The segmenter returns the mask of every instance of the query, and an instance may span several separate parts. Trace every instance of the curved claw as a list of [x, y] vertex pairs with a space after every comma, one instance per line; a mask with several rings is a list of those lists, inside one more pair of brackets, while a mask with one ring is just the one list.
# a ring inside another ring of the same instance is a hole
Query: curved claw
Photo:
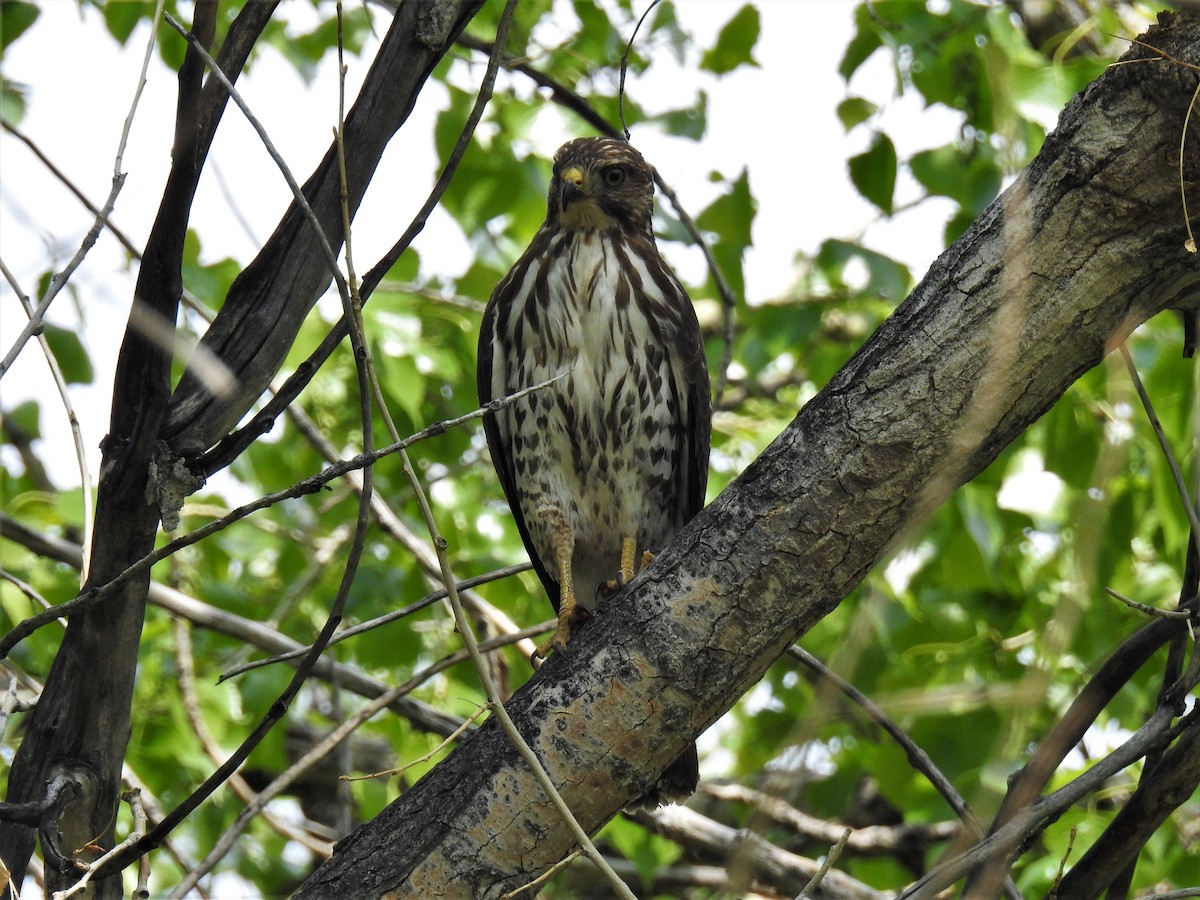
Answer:
[[551, 652], [565, 652], [575, 627], [590, 617], [587, 610], [577, 605], [572, 596], [570, 604], [563, 604], [560, 609], [556, 631], [551, 637], [541, 644], [537, 648], [531, 656], [531, 664], [536, 670]]

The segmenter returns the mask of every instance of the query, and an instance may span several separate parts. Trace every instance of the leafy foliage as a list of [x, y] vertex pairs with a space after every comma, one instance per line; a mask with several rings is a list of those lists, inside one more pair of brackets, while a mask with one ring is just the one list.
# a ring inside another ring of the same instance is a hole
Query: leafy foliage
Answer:
[[[1112, 362], [1089, 373], [1014, 446], [925, 523], [915, 523], [908, 543], [805, 639], [805, 647], [883, 706], [985, 817], [996, 808], [1011, 774], [1105, 658], [1142, 620], [1103, 593], [1105, 586], [1155, 606], [1177, 599], [1189, 532], [1166, 464], [1121, 366]], [[961, 116], [959, 139], [902, 158], [880, 120], [881, 105], [850, 92], [835, 110], [846, 130], [869, 135], [867, 150], [846, 160], [852, 184], [884, 216], [894, 213], [897, 177], [910, 174], [926, 197], [949, 197], [957, 206], [944, 238], [958, 236], [1042, 145], [1041, 111], [1059, 108], [1116, 54], [1107, 33], [1129, 30], [1097, 3], [1087, 41], [1060, 35], [1052, 45], [1031, 46], [1024, 23], [997, 4], [877, 0], [860, 5], [839, 72], [847, 82], [878, 52], [892, 64], [896, 98], [910, 91]], [[385, 401], [402, 435], [473, 410], [475, 349], [482, 303], [541, 222], [548, 166], [535, 135], [581, 130], [576, 112], [558, 110], [514, 72], [492, 102], [441, 206], [471, 244], [470, 263], [456, 272], [432, 254], [406, 253], [365, 308], [366, 331]], [[713, 173], [717, 195], [694, 217], [739, 302], [729, 381], [715, 424], [711, 491], [722, 490], [855, 351], [913, 286], [906, 265], [851, 238], [830, 236], [810, 258], [798, 258], [794, 288], [780, 299], [746, 298], [745, 257], [753, 242], [756, 201], [749, 172]], [[704, 775], [770, 788], [815, 816], [854, 824], [938, 822], [953, 814], [895, 744], [786, 658], [701, 741]], [[155, 606], [144, 631], [128, 765], [163, 810], [180, 803], [217, 763], [198, 737], [197, 716], [223, 759], [275, 701], [291, 672], [277, 663], [220, 681], [235, 665], [269, 654], [229, 625], [190, 626], [191, 654], [178, 646], [175, 614]], [[155, 577], [223, 614], [262, 624], [300, 645], [312, 641], [336, 592], [357, 506], [352, 483], [343, 478], [316, 495], [280, 503], [175, 555]], [[424, 441], [413, 453], [461, 578], [525, 559], [474, 422]], [[539, 4], [522, 5], [507, 48], [617, 122], [618, 63], [636, 16], [628, 3]], [[421, 513], [397, 462], [375, 467], [376, 491], [398, 525], [373, 529], [351, 593], [346, 626], [383, 616], [433, 590], [406, 543], [424, 538]], [[58, 410], [48, 396], [6, 410], [0, 485], [7, 515], [36, 531], [79, 543], [84, 533], [82, 490], [50, 483], [39, 459], [51, 453], [38, 423]], [[328, 464], [304, 423], [289, 418], [184, 506], [182, 533], [206, 525], [243, 500], [286, 488]], [[444, 609], [436, 603], [334, 646], [328, 656], [389, 686], [407, 682], [461, 646]], [[1179, 358], [1175, 321], [1153, 320], [1130, 346], [1183, 471], [1195, 472], [1198, 422], [1195, 368]], [[700, 47], [668, 4], [655, 12], [630, 56], [631, 72], [668, 55], [723, 78], [757, 65], [761, 12], [749, 3], [734, 11], [710, 47]], [[299, 805], [274, 804], [321, 841], [374, 814], [436, 762], [431, 759], [386, 780], [294, 788]], [[315, 681], [245, 768], [258, 787], [285, 769], [312, 738], [363, 705], [346, 687]], [[260, 816], [222, 862], [243, 889], [274, 896], [293, 889], [317, 856]], [[79, 590], [74, 569], [6, 540], [3, 569], [27, 585], [0, 582], [0, 632]], [[299, 401], [306, 418], [341, 458], [361, 447], [354, 364], [348, 351], [333, 356]], [[422, 757], [440, 741], [420, 724], [385, 712], [362, 727], [334, 770], [380, 769]], [[1013, 871], [1022, 891], [1046, 893], [1053, 882], [1073, 824], [1086, 844], [1110, 821], [1127, 784], [1051, 827]], [[245, 801], [221, 791], [186, 821], [176, 852], [155, 854], [153, 888], [167, 891], [218, 841]], [[1167, 824], [1137, 869], [1134, 888], [1195, 881], [1199, 809], [1193, 800]], [[648, 892], [661, 870], [689, 857], [682, 847], [620, 818], [599, 836], [604, 849], [629, 861]], [[445, 160], [474, 103], [478, 56], [465, 50], [434, 72], [445, 98], [431, 138]], [[1139, 725], [1156, 704], [1161, 658], [1123, 690], [1085, 742], [1093, 757]], [[323, 6], [316, 28], [273, 22], [266, 43], [309, 79], [336, 44], [332, 12]], [[472, 715], [484, 697], [468, 664], [460, 662], [419, 681], [410, 697], [457, 718]], [[535, 577], [527, 573], [478, 586], [478, 594], [522, 626], [546, 619], [549, 609]], [[205, 234], [191, 233], [182, 277], [189, 292], [213, 308], [248, 259], [203, 262]], [[84, 336], [52, 324], [45, 335], [70, 384], [111, 378], [89, 359], [87, 332], [100, 325], [82, 308]], [[923, 846], [914, 860], [845, 856], [838, 866], [871, 886], [893, 890], [934, 860], [940, 848]], [[5, 665], [27, 692], [45, 677], [56, 650], [52, 627], [19, 645]], [[706, 98], [702, 92], [652, 121], [681, 140], [706, 139]], [[146, 2], [102, 5], [104, 26], [125, 44], [154, 8]], [[332, 323], [321, 305], [306, 324], [284, 368], [294, 371]], [[39, 24], [32, 4], [4, 2], [4, 48]], [[527, 660], [509, 647], [495, 655], [496, 674], [512, 690], [526, 678]], [[352, 54], [370, 44], [369, 12], [349, 8], [345, 37]], [[794, 851], [817, 857], [829, 848], [795, 835], [770, 833]], [[499, 6], [489, 3], [468, 30], [490, 40]], [[729, 804], [710, 813], [741, 827], [754, 819], [746, 809]], [[702, 308], [718, 295], [711, 276], [689, 286]], [[715, 316], [705, 319], [712, 364], [724, 349]], [[666, 215], [659, 223], [665, 244], [686, 239]], [[177, 69], [180, 42], [163, 40], [162, 58]], [[1081, 756], [1059, 775], [1067, 779], [1088, 765]], [[648, 119], [628, 96], [626, 118]], [[13, 119], [6, 80], [3, 113]], [[194, 679], [197, 709], [184, 692]], [[565, 883], [547, 896], [571, 896]]]

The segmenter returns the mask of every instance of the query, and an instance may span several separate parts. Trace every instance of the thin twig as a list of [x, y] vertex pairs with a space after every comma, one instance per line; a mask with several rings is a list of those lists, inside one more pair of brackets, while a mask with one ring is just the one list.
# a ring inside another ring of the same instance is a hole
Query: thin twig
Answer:
[[[195, 671], [190, 627], [186, 620], [177, 617], [172, 620], [173, 649], [178, 671], [178, 680], [185, 716], [196, 738], [206, 754], [218, 766], [222, 760], [219, 748], [204, 722], [201, 705], [195, 686]], [[333, 853], [331, 841], [315, 838], [307, 831], [273, 815], [265, 809], [264, 817], [269, 827], [287, 840], [293, 840], [315, 854], [327, 858]], [[243, 804], [251, 801], [256, 794], [242, 775], [235, 772], [226, 784]]]
[[1060, 859], [1056, 876], [1047, 895], [1047, 900], [1056, 900], [1060, 884], [1061, 884], [1067, 863], [1073, 850], [1077, 834], [1077, 826], [1072, 825], [1069, 831], [1069, 837], [1068, 844]]
[[[44, 317], [53, 301], [82, 262], [98, 238], [114, 208], [118, 196], [124, 184], [126, 175], [121, 170], [125, 150], [132, 125], [146, 81], [146, 76], [156, 41], [157, 30], [151, 27], [137, 84], [129, 110], [125, 118], [114, 161], [113, 184], [104, 206], [96, 216], [93, 224], [84, 238], [78, 250], [64, 269], [54, 275], [51, 279], [45, 294], [15, 342], [0, 363], [0, 380], [5, 375], [31, 336], [36, 333], [40, 334], [44, 326]], [[165, 0], [157, 0], [154, 22], [162, 14]]]
[[[329, 643], [329, 647], [412, 614], [444, 599], [448, 594], [444, 587], [428, 594], [419, 600], [393, 611], [338, 632]], [[276, 663], [285, 662], [302, 655], [309, 648], [305, 647], [290, 652], [241, 664], [222, 673], [217, 679], [219, 683], [252, 670]], [[464, 590], [529, 570], [532, 564], [520, 563], [471, 578], [463, 579], [457, 586], [459, 590]]]
[[853, 832], [852, 828], [846, 828], [841, 837], [832, 847], [821, 863], [820, 867], [807, 884], [794, 899], [801, 900], [812, 897], [827, 873], [832, 867], [843, 851]]
[[122, 584], [182, 549], [216, 533], [251, 514], [286, 500], [318, 492], [329, 482], [351, 471], [364, 468], [383, 457], [400, 451], [418, 442], [443, 433], [448, 429], [502, 408], [531, 392], [543, 389], [570, 373], [563, 374], [489, 403], [467, 414], [437, 423], [402, 440], [368, 453], [363, 453], [326, 468], [286, 489], [261, 497], [234, 510], [224, 517], [174, 540], [132, 564], [106, 584], [90, 588], [72, 599], [22, 621], [0, 640], [0, 659], [5, 658], [15, 645], [46, 624], [62, 615], [68, 615], [94, 605], [120, 588]]
[[395, 776], [431, 759], [459, 738], [470, 728], [478, 717], [488, 710], [487, 704], [478, 707], [474, 714], [469, 716], [457, 730], [445, 738], [435, 747], [426, 753], [398, 767], [390, 769], [366, 774], [356, 775], [343, 774], [339, 776], [339, 780], [348, 782], [370, 780]]
[[634, 42], [643, 23], [661, 0], [653, 0], [638, 20], [630, 37], [620, 61], [619, 70], [618, 105], [619, 118], [626, 142], [631, 136], [625, 119], [624, 108], [625, 85], [629, 54], [631, 53]]
[[1109, 587], [1104, 587], [1106, 593], [1133, 609], [1152, 617], [1174, 619], [1187, 619], [1192, 618], [1194, 614], [1190, 611], [1185, 609], [1177, 609], [1165, 610], [1143, 604], [1128, 597]]
[[[87, 581], [90, 564], [93, 523], [94, 487], [87, 461], [80, 424], [71, 400], [65, 377], [44, 333], [39, 331], [38, 340], [67, 417], [74, 446], [83, 503], [83, 532], [82, 545], [85, 549], [80, 580], [81, 587]], [[16, 294], [27, 315], [32, 318], [34, 311], [30, 300], [20, 289], [15, 277], [1, 259], [0, 270]]]
[[1184, 511], [1191, 525], [1191, 536], [1196, 552], [1200, 555], [1200, 517], [1187, 489], [1186, 483], [1150, 398], [1141, 380], [1125, 342], [1122, 342], [1119, 348], [1134, 386], [1140, 399], [1172, 475]]
[[859, 706], [905, 751], [910, 763], [927, 778], [963, 823], [978, 837], [984, 833], [982, 825], [966, 801], [928, 755], [877, 705], [851, 684], [828, 668], [824, 663], [798, 645], [793, 645], [787, 650], [787, 654], [813, 671], [820, 678], [828, 681], [842, 693]]
[[[49, 609], [52, 605], [31, 585], [4, 569], [0, 568], [0, 578], [10, 583], [32, 602], [41, 606], [45, 609]], [[65, 624], [65, 619], [62, 624]]]
[[500, 895], [500, 900], [510, 900], [524, 894], [531, 889], [547, 881], [582, 855], [582, 850], [576, 849], [537, 877], [519, 887]]
[[121, 799], [130, 804], [134, 819], [133, 828], [123, 841], [88, 865], [82, 876], [76, 883], [66, 890], [53, 893], [52, 900], [65, 900], [75, 894], [83, 891], [104, 865], [137, 843], [145, 833], [147, 826], [147, 819], [140, 800], [140, 790], [133, 789], [123, 793]]
[[390, 294], [407, 294], [438, 303], [466, 310], [481, 315], [485, 308], [486, 304], [478, 300], [464, 296], [452, 294], [447, 294], [440, 290], [410, 282], [381, 282], [375, 289], [375, 293]]
[[34, 140], [25, 134], [7, 119], [0, 119], [0, 126], [24, 144], [43, 165], [93, 216], [103, 217], [106, 228], [131, 256], [140, 260], [141, 252], [114, 222], [105, 217], [101, 209], [91, 202], [78, 186], [45, 154]]

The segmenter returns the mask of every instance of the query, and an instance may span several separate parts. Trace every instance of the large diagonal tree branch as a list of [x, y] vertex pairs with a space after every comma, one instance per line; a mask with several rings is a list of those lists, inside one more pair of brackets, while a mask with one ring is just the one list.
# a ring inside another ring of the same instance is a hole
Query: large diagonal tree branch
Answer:
[[[508, 704], [509, 712], [581, 822], [594, 830], [649, 786], [655, 776], [756, 682], [786, 648], [833, 610], [875, 564], [958, 486], [975, 475], [1134, 328], [1164, 308], [1197, 308], [1200, 268], [1186, 249], [1179, 172], [1189, 186], [1200, 173], [1200, 129], [1192, 129], [1183, 161], [1178, 152], [1197, 72], [1164, 60], [1114, 66], [1070, 103], [1033, 164], [934, 265], [914, 292], [770, 447], [621, 594], [602, 606], [565, 655], [553, 657]], [[383, 813], [344, 841], [296, 895], [495, 896], [528, 881], [571, 851], [571, 839], [513, 747], [490, 721]], [[1179, 15], [1143, 38], [1181, 60], [1200, 64], [1200, 17]], [[1157, 54], [1139, 45], [1126, 58], [1152, 60]]]

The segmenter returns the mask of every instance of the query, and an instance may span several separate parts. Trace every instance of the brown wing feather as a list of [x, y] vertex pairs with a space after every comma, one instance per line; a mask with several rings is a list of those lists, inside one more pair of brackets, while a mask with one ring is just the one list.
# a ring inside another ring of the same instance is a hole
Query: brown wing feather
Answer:
[[[493, 348], [495, 342], [496, 318], [499, 312], [511, 305], [514, 292], [518, 290], [530, 265], [540, 256], [544, 249], [544, 232], [539, 232], [527, 250], [493, 292], [484, 312], [478, 348], [477, 391], [481, 407], [506, 395], [503, 385], [495, 386], [493, 372], [494, 367]], [[487, 412], [483, 417], [485, 434], [492, 459], [521, 538], [536, 572], [557, 612], [560, 598], [559, 580], [552, 576], [538, 555], [527, 524], [522, 514], [514, 467], [507, 442], [501, 432], [495, 413]]]

